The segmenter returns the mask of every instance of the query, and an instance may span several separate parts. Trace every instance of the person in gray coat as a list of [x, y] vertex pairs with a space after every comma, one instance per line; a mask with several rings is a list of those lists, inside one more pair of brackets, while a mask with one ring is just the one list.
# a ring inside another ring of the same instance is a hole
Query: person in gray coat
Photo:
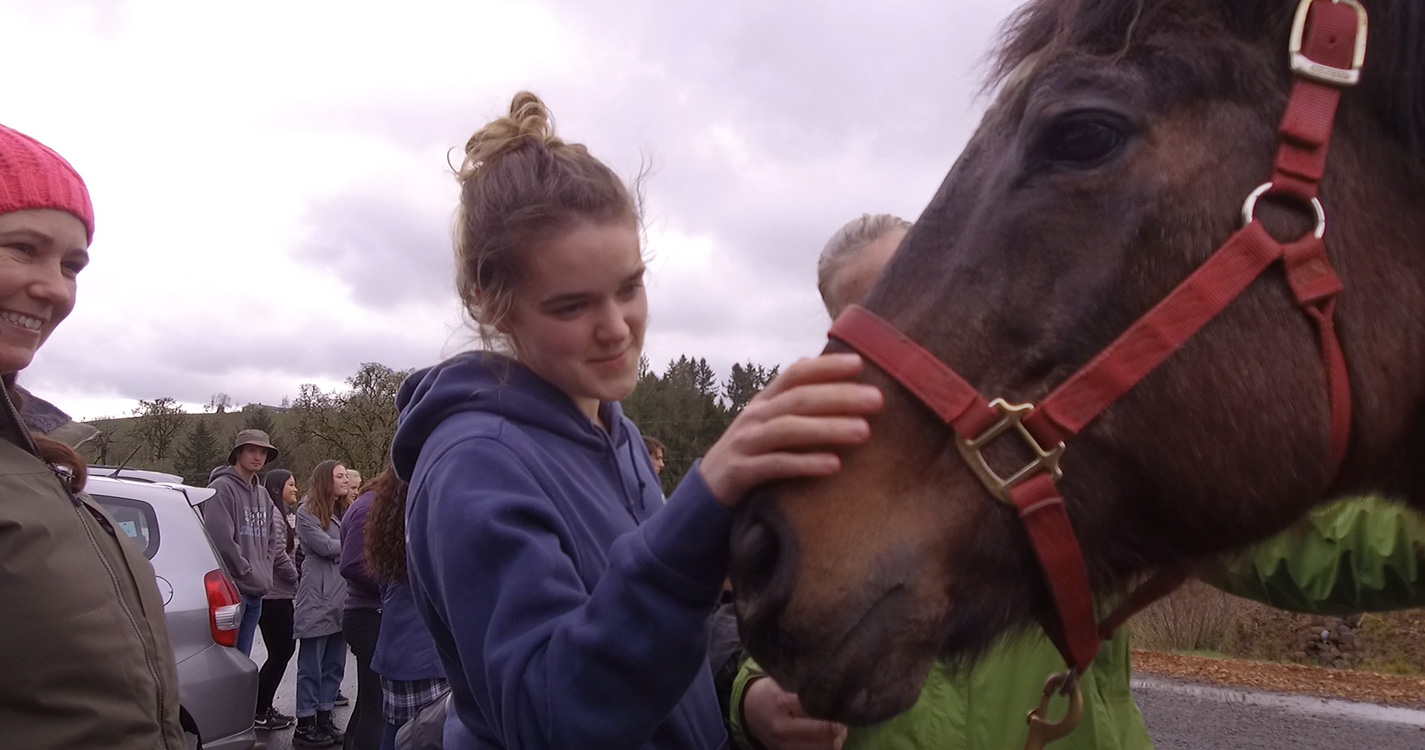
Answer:
[[309, 483], [309, 490], [296, 515], [297, 537], [304, 551], [294, 604], [294, 635], [298, 640], [297, 724], [293, 738], [293, 747], [328, 747], [343, 741], [343, 735], [333, 722], [331, 713], [344, 673], [347, 648], [342, 632], [342, 618], [346, 593], [346, 583], [340, 572], [341, 517], [349, 503], [350, 490], [344, 466], [332, 459], [317, 464]]

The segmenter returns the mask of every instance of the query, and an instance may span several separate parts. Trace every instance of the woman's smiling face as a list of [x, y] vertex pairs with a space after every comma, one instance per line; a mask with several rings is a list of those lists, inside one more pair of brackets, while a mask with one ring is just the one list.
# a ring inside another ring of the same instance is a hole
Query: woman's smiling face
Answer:
[[54, 209], [31, 209], [0, 214], [0, 374], [12, 374], [27, 367], [42, 344], [74, 308], [77, 292], [77, 276], [89, 261], [87, 232], [84, 224], [72, 214]]

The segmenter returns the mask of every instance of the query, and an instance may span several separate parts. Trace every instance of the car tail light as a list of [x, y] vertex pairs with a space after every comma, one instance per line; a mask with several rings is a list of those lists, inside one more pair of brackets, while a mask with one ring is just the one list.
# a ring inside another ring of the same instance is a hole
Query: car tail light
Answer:
[[237, 644], [242, 604], [239, 592], [224, 572], [220, 570], [212, 570], [203, 577], [209, 607], [211, 635], [217, 644], [234, 648]]

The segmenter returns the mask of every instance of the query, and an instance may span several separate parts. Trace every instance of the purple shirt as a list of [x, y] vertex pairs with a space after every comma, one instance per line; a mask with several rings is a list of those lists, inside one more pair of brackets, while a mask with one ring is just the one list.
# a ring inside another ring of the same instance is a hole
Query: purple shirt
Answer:
[[345, 610], [358, 609], [381, 610], [381, 599], [379, 585], [371, 575], [366, 564], [364, 552], [366, 524], [368, 514], [375, 494], [369, 491], [360, 495], [342, 517], [341, 531], [340, 573], [348, 582]]

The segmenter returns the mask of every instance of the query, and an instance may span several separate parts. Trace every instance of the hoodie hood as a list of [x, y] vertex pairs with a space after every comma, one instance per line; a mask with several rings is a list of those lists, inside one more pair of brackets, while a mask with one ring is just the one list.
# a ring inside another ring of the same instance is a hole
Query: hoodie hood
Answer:
[[244, 479], [234, 466], [230, 465], [216, 468], [210, 474], [210, 485], [220, 480], [234, 483], [244, 491], [249, 493], [253, 492], [255, 484]]
[[596, 449], [610, 440], [620, 449], [630, 440], [620, 404], [609, 402], [600, 404], [600, 414], [608, 429], [607, 435], [584, 414], [569, 396], [514, 359], [490, 352], [471, 352], [459, 355], [433, 367], [417, 371], [405, 380], [396, 397], [400, 416], [392, 447], [393, 464], [400, 479], [410, 482], [422, 446], [441, 423], [452, 416], [466, 412], [480, 412], [501, 417]]

